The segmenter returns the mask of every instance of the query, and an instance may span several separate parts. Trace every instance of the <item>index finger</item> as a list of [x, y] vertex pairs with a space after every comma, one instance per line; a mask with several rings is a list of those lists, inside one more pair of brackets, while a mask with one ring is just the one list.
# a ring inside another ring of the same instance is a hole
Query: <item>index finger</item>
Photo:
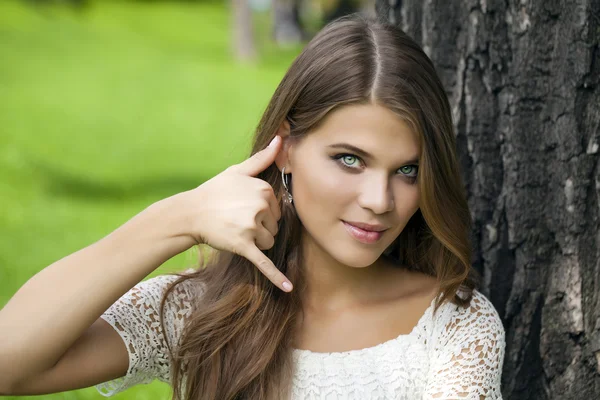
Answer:
[[279, 271], [270, 259], [264, 255], [265, 254], [254, 245], [250, 245], [241, 255], [250, 261], [274, 284], [282, 290], [289, 293], [294, 287], [284, 274]]

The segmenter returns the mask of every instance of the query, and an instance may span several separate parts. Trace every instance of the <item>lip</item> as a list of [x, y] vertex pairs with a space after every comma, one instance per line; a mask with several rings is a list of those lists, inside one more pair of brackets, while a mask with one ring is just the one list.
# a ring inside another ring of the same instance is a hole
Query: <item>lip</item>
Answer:
[[[380, 225], [374, 225], [342, 221], [347, 231], [353, 238], [362, 243], [367, 244], [371, 244], [375, 243], [380, 240], [383, 235], [383, 232], [388, 229]], [[369, 227], [375, 230], [370, 230], [362, 227]]]
[[379, 224], [369, 224], [357, 222], [349, 221], [342, 221], [346, 223], [353, 226], [366, 231], [378, 232], [382, 232], [388, 229], [387, 227]]

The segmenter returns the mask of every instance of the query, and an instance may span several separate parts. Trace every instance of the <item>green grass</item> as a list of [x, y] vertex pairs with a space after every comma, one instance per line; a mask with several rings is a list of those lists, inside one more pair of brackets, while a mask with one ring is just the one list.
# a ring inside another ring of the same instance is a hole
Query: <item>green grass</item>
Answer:
[[[240, 65], [233, 62], [229, 49], [229, 12], [223, 3], [95, 2], [79, 13], [63, 6], [34, 8], [22, 2], [0, 1], [0, 265], [0, 305], [4, 304], [27, 279], [49, 264], [103, 237], [151, 203], [175, 193], [195, 187], [225, 168], [245, 158], [254, 129], [273, 91], [300, 48], [279, 51], [266, 41], [268, 15], [258, 15], [262, 60], [256, 65]], [[115, 399], [156, 399], [169, 397], [168, 385], [155, 383], [126, 391]], [[192, 263], [195, 257], [191, 251], [175, 257], [157, 270], [155, 274], [180, 269]], [[42, 397], [46, 399], [103, 399], [93, 388]]]

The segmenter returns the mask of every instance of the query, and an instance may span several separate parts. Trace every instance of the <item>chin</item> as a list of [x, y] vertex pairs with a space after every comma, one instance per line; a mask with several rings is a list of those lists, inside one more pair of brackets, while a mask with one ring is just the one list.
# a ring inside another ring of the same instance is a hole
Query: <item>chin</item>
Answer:
[[[349, 249], [342, 254], [330, 254], [338, 261], [343, 264], [353, 268], [365, 268], [370, 266], [378, 260], [382, 253], [380, 252], [369, 251], [365, 249]], [[339, 250], [335, 252], [339, 253]]]

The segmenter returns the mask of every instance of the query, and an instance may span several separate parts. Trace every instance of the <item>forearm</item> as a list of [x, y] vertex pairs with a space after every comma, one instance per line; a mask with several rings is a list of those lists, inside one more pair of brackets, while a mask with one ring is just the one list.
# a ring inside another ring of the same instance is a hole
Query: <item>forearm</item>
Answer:
[[103, 239], [52, 264], [41, 271], [24, 284], [0, 312], [0, 373], [20, 374], [46, 370], [54, 365], [67, 350], [106, 309], [126, 292], [168, 259], [192, 246], [194, 241], [184, 233], [185, 219], [182, 209], [175, 204], [178, 200], [175, 196], [153, 204]]

